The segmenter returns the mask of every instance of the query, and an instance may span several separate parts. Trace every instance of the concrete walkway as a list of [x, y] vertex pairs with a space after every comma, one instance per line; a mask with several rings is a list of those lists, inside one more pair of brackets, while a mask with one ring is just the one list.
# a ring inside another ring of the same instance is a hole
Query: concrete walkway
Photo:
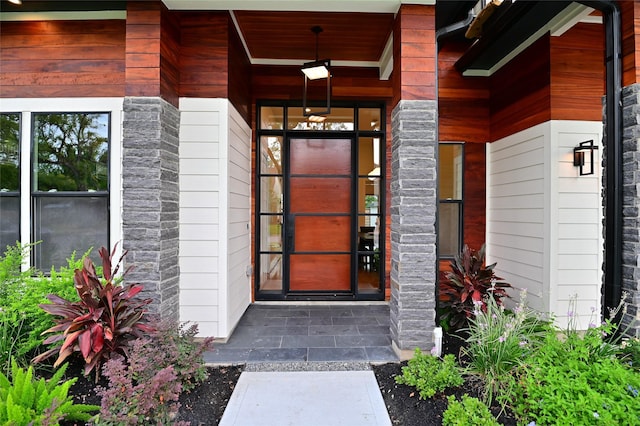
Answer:
[[391, 422], [373, 372], [369, 371], [328, 371], [246, 372], [242, 373], [221, 420], [220, 426], [357, 426], [390, 426]]

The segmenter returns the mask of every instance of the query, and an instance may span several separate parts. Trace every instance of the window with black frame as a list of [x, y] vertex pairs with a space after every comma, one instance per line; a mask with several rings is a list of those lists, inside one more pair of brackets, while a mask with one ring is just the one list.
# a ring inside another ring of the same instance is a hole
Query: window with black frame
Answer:
[[20, 239], [20, 123], [21, 115], [17, 113], [1, 113], [0, 118], [0, 253], [4, 253], [7, 246], [16, 244]]
[[439, 199], [438, 220], [439, 258], [452, 258], [460, 253], [463, 237], [462, 221], [463, 207], [463, 195], [464, 145], [460, 143], [440, 143], [439, 148]]
[[44, 271], [66, 265], [68, 256], [75, 251], [78, 257], [92, 247], [92, 258], [97, 258], [97, 250], [102, 246], [109, 247], [109, 159], [110, 113], [34, 113], [32, 117], [32, 171], [33, 240], [39, 243], [34, 248], [34, 266]]

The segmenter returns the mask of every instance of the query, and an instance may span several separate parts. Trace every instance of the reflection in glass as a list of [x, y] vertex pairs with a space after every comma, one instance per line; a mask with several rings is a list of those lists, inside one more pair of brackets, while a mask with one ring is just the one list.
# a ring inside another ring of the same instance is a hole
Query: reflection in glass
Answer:
[[282, 252], [282, 237], [283, 219], [282, 215], [263, 215], [260, 217], [261, 223], [261, 228], [262, 232], [261, 234], [260, 251]]
[[0, 254], [3, 253], [8, 245], [14, 246], [16, 242], [20, 240], [20, 231], [19, 227], [20, 221], [20, 198], [18, 194], [10, 196], [4, 194], [0, 194]]
[[288, 119], [287, 128], [291, 130], [319, 130], [342, 131], [349, 131], [354, 130], [354, 108], [332, 108], [330, 113], [323, 121], [316, 121], [311, 117], [304, 117], [302, 108], [292, 107], [288, 107]]
[[261, 148], [261, 156], [260, 160], [261, 166], [261, 174], [273, 174], [282, 175], [282, 162], [283, 150], [282, 137], [268, 136], [264, 136], [260, 138]]
[[260, 213], [282, 213], [283, 209], [283, 195], [282, 176], [263, 176], [260, 180], [260, 190], [261, 194], [260, 203]]
[[98, 249], [103, 246], [109, 247], [107, 228], [108, 218], [108, 197], [86, 197], [54, 196], [52, 197], [36, 197], [35, 202], [35, 241], [43, 241], [34, 247], [37, 268], [44, 271], [50, 270], [52, 266], [57, 268], [67, 265], [66, 258], [75, 251], [79, 256], [92, 247], [91, 257], [95, 262], [99, 262]]
[[460, 249], [459, 244], [460, 232], [459, 219], [460, 215], [459, 208], [459, 203], [448, 203], [442, 202], [439, 204], [438, 221], [439, 230], [438, 231], [440, 256], [452, 257], [458, 255]]
[[283, 129], [284, 115], [284, 108], [275, 106], [262, 106], [260, 109], [260, 129], [279, 130]]
[[20, 178], [19, 167], [20, 156], [19, 156], [20, 126], [20, 114], [0, 114], [0, 192], [18, 191]]
[[381, 110], [378, 108], [359, 108], [359, 117], [358, 124], [359, 130], [370, 131], [381, 131]]
[[52, 113], [50, 114], [34, 114], [34, 189], [38, 191], [106, 191], [108, 187], [108, 161], [109, 113]]
[[260, 272], [259, 287], [260, 291], [282, 291], [282, 254], [269, 253], [260, 255]]
[[440, 199], [462, 200], [463, 164], [463, 144], [439, 144], [439, 161], [438, 165], [439, 169], [438, 174], [439, 180]]

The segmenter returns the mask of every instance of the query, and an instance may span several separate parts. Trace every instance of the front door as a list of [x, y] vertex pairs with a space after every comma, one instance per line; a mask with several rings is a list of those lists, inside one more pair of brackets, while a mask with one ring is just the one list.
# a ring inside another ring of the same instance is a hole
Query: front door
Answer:
[[288, 291], [291, 295], [309, 293], [352, 293], [352, 204], [353, 182], [352, 140], [348, 138], [304, 138], [289, 138], [289, 187], [288, 206], [285, 215], [285, 270], [288, 270]]

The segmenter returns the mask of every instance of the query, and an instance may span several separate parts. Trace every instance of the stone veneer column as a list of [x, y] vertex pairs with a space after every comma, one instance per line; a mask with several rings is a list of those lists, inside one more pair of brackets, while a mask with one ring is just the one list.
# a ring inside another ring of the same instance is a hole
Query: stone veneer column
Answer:
[[433, 345], [433, 331], [435, 324], [437, 265], [435, 228], [437, 205], [437, 149], [436, 130], [437, 102], [432, 100], [401, 100], [392, 112], [391, 217], [391, 292], [390, 307], [392, 344], [396, 352], [404, 359], [411, 357], [416, 346], [428, 351]]
[[628, 293], [629, 306], [626, 314], [622, 319], [623, 328], [630, 325], [635, 318], [636, 321], [629, 333], [636, 336], [640, 337], [640, 199], [640, 84], [637, 83], [624, 88], [622, 93], [623, 103], [623, 218], [622, 265], [622, 291]]
[[152, 310], [164, 319], [179, 321], [179, 262], [178, 258], [179, 234], [179, 187], [178, 183], [179, 161], [178, 149], [180, 116], [177, 108], [158, 97], [127, 97], [124, 102], [123, 147], [123, 248], [129, 251], [125, 261], [134, 268], [128, 276], [128, 281], [144, 284], [144, 295], [153, 299]]

